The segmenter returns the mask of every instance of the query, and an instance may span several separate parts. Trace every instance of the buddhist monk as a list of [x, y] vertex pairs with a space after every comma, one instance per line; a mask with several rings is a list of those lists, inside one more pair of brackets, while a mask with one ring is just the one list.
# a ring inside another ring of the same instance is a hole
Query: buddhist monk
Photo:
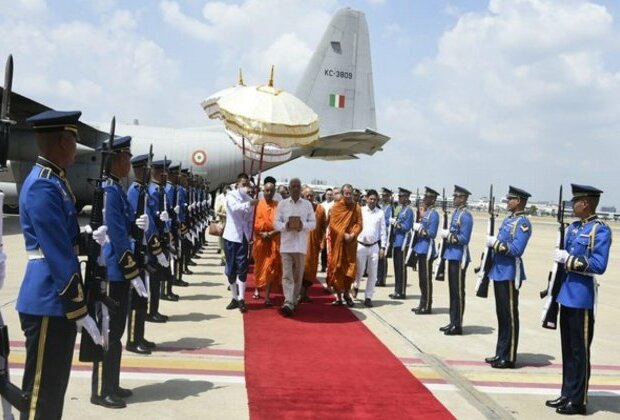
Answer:
[[356, 276], [356, 263], [357, 237], [362, 230], [362, 219], [360, 207], [352, 199], [353, 188], [350, 184], [346, 184], [341, 188], [342, 199], [335, 203], [330, 211], [328, 232], [330, 236], [331, 246], [329, 257], [329, 264], [331, 271], [331, 282], [337, 294], [337, 299], [333, 305], [343, 305], [343, 297], [349, 307], [354, 307], [354, 302], [350, 295], [351, 286]]
[[306, 187], [302, 193], [302, 197], [309, 201], [312, 205], [315, 212], [316, 226], [308, 235], [306, 256], [300, 299], [303, 302], [309, 302], [308, 289], [316, 279], [318, 267], [319, 256], [323, 248], [325, 234], [327, 227], [327, 220], [326, 213], [323, 206], [319, 205], [316, 201], [314, 192], [310, 187]]
[[258, 203], [256, 209], [256, 215], [254, 225], [254, 236], [253, 255], [255, 264], [254, 268], [255, 284], [256, 288], [254, 294], [255, 299], [260, 298], [259, 290], [265, 287], [265, 306], [273, 306], [270, 297], [270, 291], [281, 291], [282, 269], [280, 250], [280, 234], [275, 228], [274, 224], [278, 202], [274, 200], [275, 188], [275, 184], [271, 182], [264, 183], [263, 194], [263, 198]]
[[[332, 275], [333, 270], [330, 267], [330, 259], [329, 254], [332, 248], [332, 241], [331, 241], [329, 229], [327, 229], [324, 241], [324, 245], [327, 249], [328, 260], [327, 265], [326, 279], [327, 289], [326, 289], [328, 293], [333, 294], [335, 291], [333, 286]], [[332, 206], [336, 203], [342, 200], [342, 195], [341, 190], [338, 186], [333, 189], [333, 203], [326, 212], [327, 220], [327, 224], [329, 224], [329, 217]]]

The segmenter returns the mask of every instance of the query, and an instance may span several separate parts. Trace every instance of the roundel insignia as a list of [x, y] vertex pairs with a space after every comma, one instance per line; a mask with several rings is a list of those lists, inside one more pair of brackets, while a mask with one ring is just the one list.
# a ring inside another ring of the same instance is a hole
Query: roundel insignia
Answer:
[[201, 166], [205, 164], [207, 160], [207, 155], [205, 151], [201, 150], [197, 150], [192, 153], [192, 160], [195, 165]]

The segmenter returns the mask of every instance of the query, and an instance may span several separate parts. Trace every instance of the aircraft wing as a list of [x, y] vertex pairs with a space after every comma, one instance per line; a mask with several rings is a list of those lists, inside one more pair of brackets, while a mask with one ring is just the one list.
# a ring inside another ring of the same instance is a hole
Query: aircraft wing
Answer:
[[358, 159], [355, 155], [360, 154], [372, 155], [378, 151], [382, 151], [382, 146], [391, 138], [368, 128], [365, 130], [359, 130], [344, 132], [320, 138], [317, 142], [302, 149], [304, 156], [312, 158], [318, 158], [326, 160], [337, 160]]

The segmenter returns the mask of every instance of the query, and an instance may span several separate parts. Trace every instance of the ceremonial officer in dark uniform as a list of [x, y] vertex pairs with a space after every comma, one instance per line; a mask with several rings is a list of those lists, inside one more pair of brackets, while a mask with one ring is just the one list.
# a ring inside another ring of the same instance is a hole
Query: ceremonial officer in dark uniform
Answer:
[[608, 225], [597, 218], [596, 211], [602, 191], [591, 186], [572, 184], [572, 200], [573, 212], [580, 220], [573, 222], [567, 229], [565, 239], [565, 250], [556, 250], [555, 261], [565, 265], [566, 275], [557, 298], [560, 308], [560, 324], [563, 368], [561, 396], [554, 400], [547, 401], [546, 405], [555, 408], [557, 413], [570, 415], [575, 414], [586, 414], [587, 395], [590, 373], [590, 348], [593, 337], [597, 287], [596, 275], [601, 275], [606, 271], [612, 238], [611, 230]]
[[179, 297], [172, 290], [173, 285], [178, 278], [180, 267], [179, 263], [181, 250], [180, 246], [178, 214], [180, 210], [178, 203], [177, 187], [180, 165], [170, 165], [167, 172], [168, 176], [164, 189], [166, 200], [166, 209], [170, 216], [170, 220], [166, 223], [169, 234], [169, 254], [174, 267], [169, 267], [169, 275], [165, 277], [165, 283], [163, 289], [162, 299], [174, 301], [178, 301]]
[[[134, 252], [134, 242], [131, 235], [134, 224], [131, 208], [120, 180], [127, 177], [131, 169], [130, 158], [131, 136], [115, 139], [112, 144], [109, 179], [103, 184], [104, 196], [104, 215], [109, 240], [104, 244], [103, 248], [106, 264], [107, 280], [105, 286], [109, 297], [118, 303], [118, 307], [109, 313], [109, 347], [103, 354], [103, 361], [93, 363], [91, 398], [91, 403], [110, 408], [124, 408], [126, 405], [122, 398], [126, 398], [132, 395], [131, 390], [122, 388], [119, 384], [122, 349], [121, 339], [124, 333], [127, 316], [130, 286], [142, 297], [148, 296], [142, 279]], [[143, 214], [135, 221], [138, 228], [148, 230], [148, 215]], [[105, 144], [101, 147], [107, 150], [109, 146]]]
[[491, 282], [493, 280], [498, 324], [498, 336], [495, 355], [484, 360], [495, 368], [514, 368], [516, 360], [519, 334], [519, 320], [518, 303], [519, 291], [521, 284], [526, 278], [521, 256], [524, 252], [532, 232], [532, 226], [524, 211], [530, 194], [522, 189], [511, 186], [509, 188], [507, 207], [511, 214], [504, 219], [496, 237], [488, 236], [486, 245], [493, 248], [493, 261], [489, 275]]
[[191, 245], [188, 219], [189, 219], [187, 202], [188, 198], [188, 192], [187, 188], [188, 184], [188, 179], [189, 169], [181, 169], [179, 177], [179, 182], [177, 186], [178, 190], [178, 201], [179, 211], [178, 218], [180, 223], [181, 245], [180, 264], [179, 269], [181, 269], [178, 282], [180, 286], [189, 286], [187, 282], [182, 280], [182, 274], [193, 274], [187, 267], [191, 254]]
[[395, 281], [395, 289], [394, 293], [388, 296], [392, 299], [406, 299], [405, 289], [406, 287], [406, 267], [404, 263], [404, 258], [403, 249], [405, 245], [407, 235], [412, 228], [413, 224], [413, 212], [408, 204], [411, 191], [404, 188], [399, 188], [399, 203], [389, 219], [393, 236], [393, 240], [392, 244], [393, 250], [393, 261]]
[[440, 194], [432, 188], [425, 187], [425, 194], [423, 199], [424, 209], [424, 214], [419, 222], [415, 223], [413, 227], [415, 234], [415, 239], [413, 245], [413, 252], [416, 256], [418, 269], [419, 283], [421, 294], [419, 305], [411, 310], [417, 314], [430, 314], [432, 311], [432, 297], [433, 293], [432, 276], [432, 268], [433, 262], [437, 256], [435, 245], [435, 239], [438, 232], [440, 217], [435, 207], [436, 198]]
[[170, 160], [158, 160], [152, 162], [151, 178], [148, 191], [148, 202], [149, 212], [154, 215], [154, 219], [157, 235], [155, 235], [153, 240], [160, 244], [161, 248], [160, 252], [155, 254], [155, 258], [152, 259], [153, 272], [150, 277], [150, 285], [149, 306], [148, 310], [147, 321], [161, 323], [168, 321], [168, 317], [159, 313], [159, 308], [161, 292], [161, 287], [169, 274], [169, 260], [167, 246], [168, 246], [169, 234], [166, 224], [169, 220], [169, 215], [166, 209], [165, 200], [164, 181], [164, 170], [170, 164]]
[[[87, 310], [76, 249], [80, 233], [75, 205], [75, 198], [65, 174], [65, 168], [74, 163], [78, 130], [79, 111], [66, 112], [50, 110], [26, 119], [35, 128], [37, 144], [40, 154], [30, 173], [23, 183], [19, 198], [20, 214], [20, 223], [28, 256], [28, 262], [18, 296], [16, 306], [26, 341], [26, 357], [22, 388], [30, 397], [29, 410], [21, 413], [21, 419], [60, 419], [62, 415], [64, 398], [70, 374], [77, 329], [85, 328], [96, 344], [102, 344], [102, 339], [94, 320], [87, 314]], [[93, 232], [93, 237], [101, 244], [105, 241], [106, 227], [102, 226]]]
[[[155, 260], [157, 255], [162, 252], [157, 233], [155, 224], [149, 221], [155, 220], [155, 216], [148, 204], [148, 193], [147, 189], [148, 177], [148, 171], [147, 167], [149, 158], [148, 153], [131, 158], [135, 181], [128, 188], [127, 198], [131, 209], [131, 220], [138, 220], [145, 213], [148, 217], [149, 222], [146, 230], [134, 230], [136, 256], [139, 255], [138, 264], [141, 272], [140, 276], [145, 282], [145, 287], [150, 287], [149, 259]], [[148, 297], [144, 297], [138, 294], [136, 290], [132, 288], [130, 298], [127, 331], [127, 339], [126, 350], [140, 354], [150, 354], [155, 344], [145, 338], [145, 324], [148, 305]]]
[[455, 184], [453, 196], [453, 204], [455, 209], [452, 216], [449, 229], [441, 232], [441, 236], [446, 238], [446, 246], [444, 257], [448, 264], [448, 278], [450, 302], [450, 323], [439, 329], [447, 335], [461, 335], [465, 305], [465, 275], [467, 267], [471, 259], [468, 248], [473, 227], [473, 218], [467, 207], [467, 200], [471, 192]]
[[[391, 243], [393, 238], [390, 234], [390, 230], [391, 226], [389, 222], [394, 209], [392, 198], [392, 191], [385, 187], [383, 187], [381, 191], [381, 201], [378, 206], [384, 211], [386, 227], [388, 232], [387, 247]], [[387, 260], [387, 251], [379, 259], [377, 271], [377, 280], [376, 287], [386, 287], [387, 267], [388, 269]]]

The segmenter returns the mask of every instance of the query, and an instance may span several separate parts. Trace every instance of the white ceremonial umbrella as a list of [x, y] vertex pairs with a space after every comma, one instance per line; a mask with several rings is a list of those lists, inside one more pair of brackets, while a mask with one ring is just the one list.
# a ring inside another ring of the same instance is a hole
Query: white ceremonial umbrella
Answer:
[[224, 119], [220, 112], [218, 101], [223, 97], [232, 93], [238, 90], [247, 88], [244, 83], [243, 78], [242, 71], [240, 68], [239, 73], [239, 77], [238, 84], [232, 87], [223, 89], [211, 95], [205, 100], [201, 102], [201, 106], [207, 115], [210, 119]]

